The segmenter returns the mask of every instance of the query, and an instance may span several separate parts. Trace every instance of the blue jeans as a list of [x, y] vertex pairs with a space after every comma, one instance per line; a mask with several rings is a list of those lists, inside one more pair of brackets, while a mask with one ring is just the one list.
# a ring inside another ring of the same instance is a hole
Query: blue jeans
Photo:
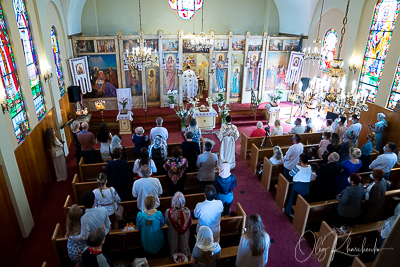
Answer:
[[390, 175], [390, 172], [389, 172], [385, 173], [384, 179], [385, 178], [387, 181]]
[[292, 182], [292, 178], [289, 173], [291, 170], [290, 170], [285, 167], [284, 168], [284, 177], [290, 182]]
[[226, 194], [218, 194], [217, 196], [217, 200], [221, 200], [223, 204], [224, 208], [223, 214], [221, 215], [230, 215], [230, 211], [231, 205], [233, 201], [233, 192]]

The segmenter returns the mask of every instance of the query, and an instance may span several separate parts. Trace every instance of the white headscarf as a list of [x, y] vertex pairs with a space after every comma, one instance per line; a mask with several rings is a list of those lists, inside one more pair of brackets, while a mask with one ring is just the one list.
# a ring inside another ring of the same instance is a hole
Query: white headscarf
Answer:
[[117, 135], [113, 135], [115, 136], [113, 138], [110, 145], [110, 149], [111, 153], [113, 152], [114, 148], [118, 148], [117, 147], [122, 149], [121, 140]]
[[228, 163], [222, 163], [219, 167], [220, 171], [219, 174], [222, 178], [226, 178], [230, 176], [231, 175], [230, 170], [230, 164]]
[[212, 252], [212, 256], [220, 250], [220, 247], [218, 243], [214, 242], [213, 237], [213, 233], [209, 227], [205, 226], [201, 226], [198, 231], [197, 236], [196, 246], [200, 248], [200, 249], [204, 251], [208, 251]]
[[386, 116], [384, 113], [378, 113], [377, 116], [379, 121], [383, 121], [385, 126], [387, 127], [388, 125], [387, 126], [387, 121], [385, 120]]

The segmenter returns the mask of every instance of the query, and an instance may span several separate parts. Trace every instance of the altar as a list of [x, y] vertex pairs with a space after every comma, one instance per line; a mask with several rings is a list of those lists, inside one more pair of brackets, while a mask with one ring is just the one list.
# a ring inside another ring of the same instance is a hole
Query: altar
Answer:
[[132, 123], [133, 119], [132, 117], [133, 113], [131, 111], [127, 111], [127, 114], [121, 114], [121, 109], [119, 112], [116, 120], [119, 121], [119, 134], [132, 134]]
[[212, 130], [215, 128], [216, 118], [218, 115], [214, 108], [210, 107], [212, 108], [207, 111], [203, 111], [205, 112], [200, 111], [197, 107], [195, 110], [192, 117], [196, 119], [197, 123], [197, 126], [202, 130]]

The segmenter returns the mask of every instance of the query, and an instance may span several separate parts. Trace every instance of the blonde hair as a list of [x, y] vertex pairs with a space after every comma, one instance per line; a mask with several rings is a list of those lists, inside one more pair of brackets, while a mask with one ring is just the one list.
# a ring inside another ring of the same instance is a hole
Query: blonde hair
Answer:
[[257, 129], [262, 129], [263, 125], [264, 124], [260, 121], [258, 121], [257, 124]]
[[349, 148], [351, 149], [349, 150], [352, 157], [356, 159], [360, 158], [361, 156], [361, 150], [358, 148], [351, 147], [353, 148]]
[[145, 131], [144, 131], [143, 127], [136, 127], [135, 129], [135, 133], [138, 135], [142, 135]]
[[274, 146], [273, 149], [273, 153], [274, 153], [273, 157], [278, 160], [282, 159], [283, 155], [281, 148], [278, 146]]
[[281, 121], [278, 119], [276, 119], [274, 124], [276, 128], [277, 127], [280, 127], [281, 125]]
[[97, 177], [97, 180], [98, 188], [100, 192], [102, 197], [105, 198], [105, 197], [102, 191], [103, 186], [105, 185], [107, 181], [107, 177], [104, 173], [100, 173]]
[[81, 230], [81, 226], [80, 219], [82, 215], [82, 211], [80, 207], [76, 204], [75, 204], [71, 206], [72, 207], [68, 210], [67, 215], [66, 228], [67, 232], [66, 235], [67, 237], [77, 235], [79, 234]]

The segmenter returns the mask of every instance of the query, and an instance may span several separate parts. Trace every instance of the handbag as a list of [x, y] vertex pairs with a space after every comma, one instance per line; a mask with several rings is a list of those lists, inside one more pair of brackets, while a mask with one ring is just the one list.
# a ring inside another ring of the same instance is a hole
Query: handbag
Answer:
[[118, 204], [117, 210], [116, 208], [115, 210], [115, 205], [113, 191], [110, 187], [110, 189], [112, 197], [112, 201], [114, 213], [116, 217], [119, 221], [123, 219], [123, 216], [124, 210], [123, 206], [122, 206]]
[[148, 262], [146, 258], [135, 258], [135, 260], [133, 262], [132, 266], [135, 267], [146, 267], [150, 266], [148, 264]]

